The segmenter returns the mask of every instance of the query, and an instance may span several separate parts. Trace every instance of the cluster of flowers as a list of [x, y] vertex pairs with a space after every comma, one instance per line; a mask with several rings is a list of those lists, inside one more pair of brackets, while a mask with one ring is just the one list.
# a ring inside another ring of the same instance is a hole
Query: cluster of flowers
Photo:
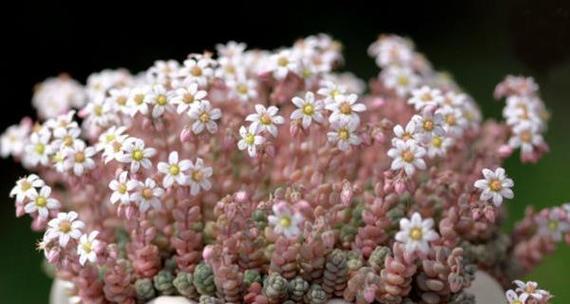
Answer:
[[505, 81], [498, 85], [495, 91], [495, 97], [498, 99], [506, 97], [506, 105], [503, 111], [503, 116], [510, 127], [511, 137], [507, 144], [501, 149], [501, 153], [510, 154], [516, 149], [520, 148], [520, 154], [522, 162], [536, 162], [544, 153], [548, 151], [548, 146], [544, 141], [542, 134], [546, 131], [546, 127], [549, 115], [545, 108], [544, 104], [538, 95], [538, 86], [532, 78], [508, 76]]
[[[158, 296], [176, 294], [205, 303], [322, 303], [334, 297], [357, 303], [474, 303], [473, 296], [465, 292], [478, 268], [488, 272], [506, 287], [514, 278], [527, 273], [563, 239], [570, 243], [570, 211], [568, 206], [529, 213], [510, 237], [500, 230], [505, 200], [513, 198], [514, 183], [500, 166], [507, 156], [504, 146], [515, 144], [509, 137], [525, 120], [542, 132], [545, 120], [536, 120], [539, 109], [537, 87], [530, 79], [510, 77], [499, 86], [502, 96], [530, 100], [524, 116], [509, 101], [507, 123], [483, 122], [477, 104], [447, 76], [434, 70], [410, 41], [393, 35], [381, 36], [369, 49], [381, 69], [379, 77], [370, 81], [370, 94], [364, 95], [364, 83], [351, 74], [332, 71], [343, 62], [340, 44], [324, 34], [301, 39], [291, 47], [274, 51], [246, 50], [245, 44], [233, 42], [217, 46], [217, 53], [191, 54], [182, 64], [174, 60], [158, 61], [144, 73], [133, 75], [124, 70], [107, 70], [91, 75], [84, 87], [65, 75], [38, 85], [34, 100], [40, 120], [25, 119], [2, 134], [0, 145], [2, 156], [10, 156], [35, 173], [19, 180], [10, 195], [16, 199], [16, 216], [30, 215], [33, 219], [32, 229], [46, 232], [39, 245], [58, 278], [68, 281], [74, 298], [85, 303], [143, 303]], [[546, 304], [550, 297], [546, 292], [530, 293], [507, 292], [508, 301], [524, 303], [531, 298]], [[523, 149], [524, 160], [536, 159], [546, 150], [543, 143]]]

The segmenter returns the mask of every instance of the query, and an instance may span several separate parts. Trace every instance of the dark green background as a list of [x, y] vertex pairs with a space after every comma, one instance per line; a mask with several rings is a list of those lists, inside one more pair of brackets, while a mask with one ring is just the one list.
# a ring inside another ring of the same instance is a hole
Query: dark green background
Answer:
[[[57, 1], [51, 3], [33, 4], [33, 10], [27, 3], [2, 11], [14, 14], [22, 13], [26, 18], [3, 20], [0, 35], [4, 39], [0, 69], [6, 78], [0, 82], [0, 92], [4, 92], [0, 124], [2, 129], [19, 121], [21, 116], [32, 113], [29, 104], [32, 86], [46, 77], [65, 71], [83, 81], [89, 73], [109, 67], [124, 67], [137, 71], [148, 67], [155, 59], [172, 58], [182, 59], [187, 53], [213, 47], [217, 43], [233, 39], [247, 42], [254, 47], [271, 48], [289, 44], [298, 37], [319, 32], [327, 32], [345, 44], [346, 69], [355, 72], [364, 79], [374, 77], [378, 70], [365, 51], [379, 32], [393, 32], [411, 36], [437, 69], [449, 71], [461, 86], [478, 101], [487, 118], [499, 118], [503, 104], [492, 100], [494, 86], [509, 73], [532, 75], [540, 85], [543, 98], [553, 115], [546, 138], [552, 149], [538, 165], [522, 165], [515, 156], [506, 162], [507, 171], [515, 181], [515, 199], [507, 203], [511, 215], [506, 230], [523, 215], [525, 206], [530, 204], [539, 208], [557, 205], [570, 200], [570, 148], [569, 131], [570, 107], [569, 6], [563, 1], [470, 1], [415, 3], [411, 1], [395, 3], [348, 1], [313, 3], [239, 1], [204, 7], [193, 4], [182, 7], [174, 3], [161, 3], [154, 6], [98, 3], [86, 8], [79, 4]], [[29, 230], [29, 218], [15, 219], [12, 201], [8, 199], [8, 193], [17, 177], [26, 173], [9, 161], [3, 160], [0, 164], [0, 303], [46, 303], [51, 280], [41, 272], [41, 253], [35, 251], [35, 242], [42, 236]], [[562, 246], [527, 278], [536, 281], [556, 296], [554, 303], [570, 303], [570, 249]]]

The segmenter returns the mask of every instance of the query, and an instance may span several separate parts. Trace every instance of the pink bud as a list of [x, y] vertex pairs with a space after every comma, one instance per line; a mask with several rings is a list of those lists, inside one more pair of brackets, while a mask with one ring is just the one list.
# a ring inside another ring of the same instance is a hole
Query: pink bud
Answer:
[[502, 158], [506, 158], [510, 156], [513, 152], [512, 148], [508, 145], [503, 145], [499, 147], [498, 152], [500, 157]]
[[189, 128], [185, 127], [185, 129], [184, 127], [180, 133], [179, 138], [182, 143], [188, 142], [191, 141], [192, 137], [193, 137], [192, 132]]

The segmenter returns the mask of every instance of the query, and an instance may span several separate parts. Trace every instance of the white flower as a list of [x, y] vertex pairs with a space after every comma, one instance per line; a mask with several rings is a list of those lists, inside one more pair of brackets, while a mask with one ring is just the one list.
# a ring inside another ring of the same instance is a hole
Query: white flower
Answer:
[[204, 129], [207, 129], [209, 133], [213, 134], [217, 132], [218, 127], [217, 126], [216, 120], [220, 119], [222, 115], [221, 110], [217, 108], [212, 108], [209, 101], [203, 100], [188, 112], [188, 115], [193, 122], [192, 125], [192, 132], [196, 134], [200, 134]]
[[128, 110], [131, 116], [135, 116], [138, 112], [142, 115], [147, 115], [149, 111], [149, 104], [150, 99], [146, 98], [150, 91], [149, 87], [145, 86], [140, 86], [134, 88], [130, 90], [129, 95], [127, 102]]
[[509, 304], [525, 304], [529, 296], [528, 294], [524, 293], [518, 296], [516, 292], [512, 290], [508, 290], [505, 294]]
[[441, 157], [445, 156], [449, 148], [453, 146], [454, 141], [451, 137], [437, 135], [433, 135], [427, 147], [427, 154], [429, 158]]
[[152, 165], [150, 158], [156, 154], [156, 150], [153, 148], [145, 148], [145, 144], [143, 140], [136, 138], [128, 138], [123, 145], [123, 153], [117, 157], [118, 161], [125, 163], [130, 163], [130, 171], [133, 173], [137, 172], [140, 168], [141, 165], [148, 170]]
[[513, 281], [513, 283], [517, 285], [516, 291], [522, 293], [521, 296], [525, 294], [529, 297], [535, 298], [536, 300], [540, 300], [545, 296], [549, 295], [549, 294], [546, 290], [538, 289], [538, 285], [536, 282], [532, 281], [525, 282], [518, 280]]
[[271, 56], [270, 61], [270, 70], [273, 71], [273, 74], [276, 79], [281, 80], [287, 76], [289, 72], [297, 73], [299, 66], [298, 61], [294, 53], [290, 50], [283, 50], [278, 53]]
[[250, 157], [255, 157], [256, 155], [257, 146], [262, 144], [265, 142], [265, 138], [262, 136], [260, 136], [256, 130], [250, 127], [248, 128], [241, 126], [239, 131], [241, 138], [238, 142], [238, 146], [239, 150], [243, 150], [247, 149]]
[[332, 130], [326, 134], [329, 142], [337, 145], [338, 149], [342, 151], [348, 151], [352, 145], [358, 145], [362, 142], [359, 136], [355, 134], [356, 129], [357, 125], [352, 122], [343, 123], [341, 122], [331, 124]]
[[25, 155], [24, 155], [26, 163], [32, 166], [36, 166], [39, 164], [46, 166], [49, 164], [49, 160], [50, 156], [53, 152], [53, 149], [49, 142], [51, 135], [49, 132], [35, 132], [31, 134], [29, 143], [25, 146]]
[[319, 123], [323, 123], [324, 118], [321, 112], [323, 108], [323, 104], [320, 100], [315, 100], [315, 95], [311, 92], [307, 92], [304, 99], [297, 97], [293, 97], [292, 100], [293, 104], [298, 108], [292, 112], [291, 117], [292, 120], [301, 120], [303, 128], [308, 128], [313, 120]]
[[90, 170], [95, 167], [95, 163], [92, 158], [96, 151], [94, 147], [86, 147], [85, 142], [78, 140], [74, 142], [73, 146], [66, 149], [64, 153], [65, 157], [64, 166], [66, 170], [72, 169], [74, 174], [77, 176], [82, 176], [85, 170]]
[[60, 247], [65, 247], [70, 239], [79, 239], [82, 234], [81, 230], [83, 229], [85, 225], [82, 221], [78, 220], [78, 214], [73, 211], [67, 213], [63, 212], [58, 213], [57, 217], [53, 219], [48, 222], [48, 227], [44, 236], [46, 240], [58, 239]]
[[44, 182], [37, 174], [31, 174], [27, 176], [18, 180], [8, 196], [12, 197], [16, 196], [16, 202], [23, 202], [26, 198], [29, 199], [34, 195], [37, 195], [37, 189], [35, 188], [40, 188], [44, 186]]
[[138, 181], [130, 179], [128, 179], [128, 172], [124, 171], [119, 174], [117, 179], [113, 180], [109, 183], [109, 187], [113, 192], [110, 198], [110, 202], [113, 204], [119, 202], [122, 204], [128, 204], [131, 200], [131, 194], [130, 192], [134, 190], [138, 185]]
[[178, 88], [172, 95], [171, 100], [173, 104], [177, 104], [177, 113], [182, 113], [187, 111], [192, 108], [192, 106], [197, 104], [206, 98], [207, 92], [203, 90], [198, 90], [198, 83], [190, 83], [187, 87], [183, 88]]
[[436, 114], [430, 109], [425, 109], [422, 113], [422, 115], [414, 115], [411, 120], [416, 124], [418, 133], [420, 133], [421, 141], [426, 142], [430, 142], [433, 136], [443, 137], [446, 133], [443, 127], [443, 117], [440, 113]]
[[408, 101], [408, 103], [414, 105], [415, 110], [421, 110], [426, 107], [430, 106], [435, 107], [443, 101], [443, 97], [440, 90], [436, 89], [432, 89], [427, 86], [424, 86], [419, 89], [412, 90], [412, 97]]
[[231, 94], [236, 97], [241, 101], [247, 101], [255, 99], [258, 95], [257, 90], [257, 83], [254, 79], [250, 79], [246, 78], [243, 74], [239, 74], [236, 78], [227, 81], [227, 85], [231, 90]]
[[274, 226], [275, 233], [284, 235], [287, 238], [294, 238], [299, 235], [301, 231], [300, 227], [303, 221], [303, 217], [300, 213], [292, 211], [285, 202], [279, 202], [272, 206], [273, 211], [273, 215], [268, 215], [268, 221], [270, 225]]
[[115, 110], [127, 115], [130, 114], [130, 109], [128, 104], [128, 100], [130, 95], [130, 88], [125, 87], [123, 88], [115, 89], [111, 89], [109, 92], [108, 102]]
[[189, 174], [190, 178], [188, 180], [189, 184], [191, 188], [191, 195], [197, 195], [201, 189], [206, 191], [211, 188], [211, 183], [209, 179], [212, 175], [213, 171], [211, 167], [206, 167], [201, 158], [197, 158], [195, 163], [190, 162], [189, 170]]
[[184, 82], [190, 84], [188, 83], [196, 82], [200, 86], [205, 86], [214, 73], [213, 69], [211, 68], [212, 60], [206, 56], [200, 55], [193, 55], [192, 57], [184, 61], [184, 66], [180, 70], [180, 76], [184, 77]]
[[417, 128], [416, 124], [414, 120], [410, 120], [404, 129], [401, 125], [397, 124], [393, 129], [395, 136], [392, 140], [392, 142], [393, 146], [396, 141], [403, 141], [405, 142], [410, 140], [414, 141], [419, 142], [419, 136], [416, 132]]
[[220, 56], [229, 57], [234, 57], [239, 56], [243, 53], [246, 48], [246, 44], [244, 43], [239, 43], [235, 41], [230, 41], [225, 44], [218, 44], [216, 45], [216, 49], [218, 53]]
[[413, 90], [418, 86], [420, 80], [418, 76], [414, 73], [412, 69], [404, 66], [390, 66], [382, 71], [379, 76], [379, 77], [383, 82], [386, 87], [395, 91], [398, 96], [403, 97], [407, 96]]
[[408, 176], [412, 176], [416, 169], [422, 170], [426, 170], [426, 164], [423, 159], [424, 155], [426, 154], [426, 150], [418, 145], [416, 142], [412, 141], [402, 142], [404, 141], [396, 141], [391, 149], [387, 153], [387, 155], [394, 159], [391, 164], [391, 170], [398, 170], [403, 169]]
[[317, 91], [317, 95], [318, 94], [325, 97], [324, 101], [325, 105], [331, 104], [337, 102], [339, 98], [342, 98], [347, 92], [346, 87], [343, 86], [333, 81], [323, 81], [321, 88]]
[[480, 197], [481, 201], [487, 201], [491, 200], [497, 207], [501, 205], [504, 198], [511, 199], [515, 196], [511, 189], [514, 185], [513, 180], [507, 177], [504, 169], [499, 167], [494, 172], [489, 169], [483, 169], [482, 172], [484, 179], [477, 180], [474, 184], [474, 186], [482, 191]]
[[360, 103], [356, 103], [358, 96], [355, 94], [351, 94], [349, 95], [342, 95], [337, 97], [335, 102], [327, 104], [325, 108], [333, 112], [329, 117], [329, 122], [334, 123], [340, 122], [345, 123], [354, 123], [358, 125], [360, 123], [360, 119], [357, 112], [363, 112], [366, 108], [365, 104]]
[[462, 135], [464, 130], [467, 126], [468, 123], [460, 109], [448, 106], [438, 108], [435, 112], [435, 115], [441, 115], [444, 129], [449, 136], [454, 136], [458, 137]]
[[190, 160], [183, 160], [179, 161], [178, 152], [174, 151], [169, 154], [168, 163], [164, 162], [159, 162], [157, 166], [158, 171], [164, 174], [163, 185], [165, 188], [169, 188], [176, 182], [178, 185], [183, 186], [187, 184], [188, 174], [187, 176], [186, 172], [190, 167], [192, 163]]
[[10, 155], [17, 157], [21, 155], [23, 151], [28, 137], [29, 130], [30, 129], [22, 125], [12, 125], [1, 135], [0, 140], [0, 156], [4, 157], [8, 157]]
[[155, 181], [151, 178], [146, 178], [144, 183], [139, 181], [136, 192], [132, 195], [131, 200], [137, 203], [138, 207], [141, 212], [145, 212], [152, 206], [154, 209], [159, 210], [161, 209], [161, 203], [160, 198], [164, 195], [164, 190], [158, 186]]
[[533, 153], [536, 147], [543, 145], [544, 141], [543, 136], [539, 133], [538, 128], [536, 125], [529, 123], [521, 123], [513, 128], [513, 134], [508, 143], [511, 148], [515, 149], [520, 148], [522, 154], [526, 154]]
[[79, 261], [82, 266], [88, 261], [91, 263], [95, 263], [97, 259], [97, 255], [95, 251], [99, 245], [100, 241], [96, 239], [99, 233], [98, 231], [93, 231], [89, 234], [83, 234], [80, 238], [79, 243], [77, 247], [77, 253], [79, 256]]
[[51, 192], [51, 188], [48, 186], [44, 186], [40, 189], [39, 193], [35, 191], [29, 195], [30, 202], [25, 205], [24, 209], [26, 213], [31, 214], [37, 211], [39, 216], [47, 220], [49, 213], [49, 209], [56, 209], [60, 207], [60, 203], [55, 199], [50, 197]]
[[152, 87], [152, 88], [145, 97], [145, 103], [153, 105], [152, 114], [152, 118], [158, 118], [162, 116], [167, 109], [168, 111], [170, 104], [169, 95], [165, 87], [161, 85], [156, 85]]
[[256, 104], [255, 107], [256, 113], [248, 115], [245, 120], [251, 122], [250, 127], [254, 129], [259, 132], [266, 131], [275, 137], [277, 137], [278, 133], [277, 125], [283, 124], [284, 120], [282, 116], [277, 115], [278, 111], [279, 111], [277, 107], [271, 106], [267, 108], [260, 104]]
[[561, 241], [564, 234], [570, 231], [570, 225], [569, 220], [566, 215], [564, 211], [560, 208], [554, 208], [549, 210], [547, 215], [538, 217], [537, 222], [539, 228], [538, 232], [542, 235], [549, 236], [555, 241]]
[[76, 122], [72, 122], [65, 128], [61, 127], [54, 129], [53, 134], [54, 138], [51, 144], [54, 149], [69, 148], [73, 147], [75, 141], [79, 138], [81, 131]]
[[405, 244], [405, 249], [409, 254], [419, 251], [427, 254], [429, 250], [429, 242], [433, 241], [439, 238], [438, 234], [433, 229], [434, 221], [430, 218], [423, 220], [419, 213], [415, 212], [410, 219], [406, 218], [402, 218], [400, 221], [400, 231], [396, 233], [395, 238], [398, 241]]

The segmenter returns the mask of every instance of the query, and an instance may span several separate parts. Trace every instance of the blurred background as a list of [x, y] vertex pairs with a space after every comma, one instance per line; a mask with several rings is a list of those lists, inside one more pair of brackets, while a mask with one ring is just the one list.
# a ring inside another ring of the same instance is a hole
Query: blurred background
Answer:
[[[34, 114], [30, 104], [33, 86], [46, 78], [65, 72], [83, 83], [91, 72], [122, 67], [137, 72], [147, 68], [157, 59], [183, 59], [188, 53], [214, 49], [216, 43], [234, 40], [246, 42], [248, 47], [270, 49], [289, 44], [300, 37], [321, 32], [327, 33], [344, 43], [346, 63], [344, 68], [367, 80], [377, 75], [378, 69], [366, 53], [367, 47], [381, 33], [395, 33], [410, 37], [437, 69], [450, 72], [461, 86], [477, 100], [487, 118], [499, 118], [503, 104], [492, 100], [493, 88], [508, 74], [532, 75], [540, 85], [543, 98], [553, 115], [546, 138], [552, 149], [538, 165], [521, 165], [517, 157], [512, 157], [506, 164], [507, 171], [515, 181], [515, 199], [508, 202], [510, 218], [505, 229], [511, 229], [514, 221], [522, 217], [525, 206], [530, 204], [538, 208], [557, 205], [570, 200], [570, 45], [570, 3], [566, 1], [544, 0], [518, 0], [506, 1], [490, 0], [445, 2], [435, 1], [396, 1], [392, 3], [347, 0], [334, 2], [249, 1], [211, 2], [211, 7], [190, 3], [184, 5], [162, 1], [147, 5], [141, 1], [131, 5], [124, 3], [42, 1], [38, 3], [19, 3], [1, 11], [13, 18], [0, 18], [0, 51], [1, 91], [0, 130], [17, 123], [23, 116]], [[42, 253], [35, 251], [35, 243], [42, 235], [31, 232], [29, 218], [15, 219], [13, 203], [7, 196], [16, 179], [26, 173], [10, 160], [0, 160], [0, 303], [47, 303], [51, 281], [41, 269]], [[537, 281], [556, 296], [554, 303], [570, 303], [570, 249], [562, 246], [526, 279]]]

